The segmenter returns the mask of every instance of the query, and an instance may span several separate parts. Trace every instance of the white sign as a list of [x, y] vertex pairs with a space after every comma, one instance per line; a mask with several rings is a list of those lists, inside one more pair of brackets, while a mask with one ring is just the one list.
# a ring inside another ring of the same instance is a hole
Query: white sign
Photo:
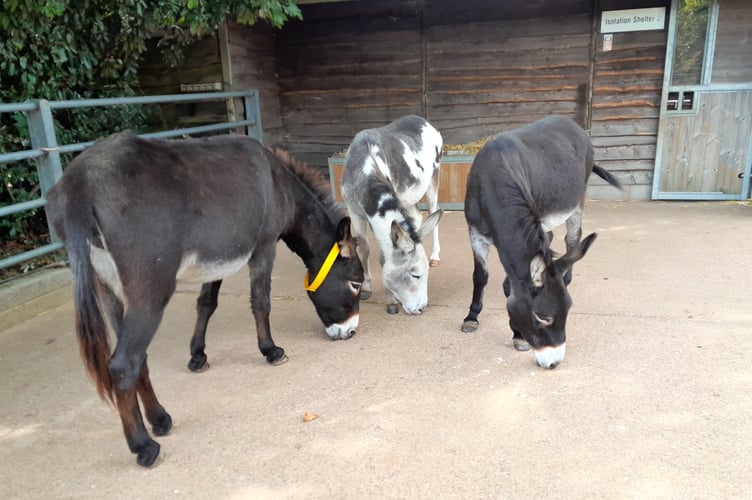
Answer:
[[611, 33], [633, 31], [660, 30], [664, 29], [665, 25], [665, 7], [657, 7], [653, 8], [649, 8], [607, 11], [602, 11], [600, 33]]

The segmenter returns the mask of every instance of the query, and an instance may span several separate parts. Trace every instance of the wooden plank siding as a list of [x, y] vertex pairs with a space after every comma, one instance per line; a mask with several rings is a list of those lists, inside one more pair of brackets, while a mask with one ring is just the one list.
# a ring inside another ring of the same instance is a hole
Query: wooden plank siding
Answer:
[[578, 15], [508, 20], [432, 27], [427, 30], [427, 95], [426, 116], [442, 133], [449, 144], [471, 142], [496, 133], [523, 125], [553, 113], [572, 117], [583, 125], [587, 104], [592, 21], [589, 15]]
[[344, 12], [338, 18], [320, 20], [312, 19], [288, 25], [278, 39], [277, 55], [278, 63], [277, 69], [283, 120], [286, 134], [291, 140], [287, 144], [290, 151], [312, 165], [325, 166], [330, 155], [346, 148], [354, 135], [361, 129], [380, 126], [406, 114], [421, 113], [422, 85], [420, 72], [421, 58], [421, 42], [419, 17], [408, 10], [398, 17], [386, 16], [379, 12], [377, 17], [361, 17], [360, 13]]
[[[602, 166], [613, 172], [629, 188], [631, 197], [646, 199], [650, 197], [655, 160], [667, 33], [663, 31], [613, 33], [613, 50], [603, 52], [603, 35], [598, 36], [594, 61], [594, 73], [592, 95], [590, 133], [595, 149], [595, 160]], [[593, 180], [595, 185], [605, 185], [605, 181]]]
[[[147, 43], [147, 50], [144, 55], [144, 59], [139, 69], [139, 88], [144, 95], [181, 94], [181, 84], [208, 84], [222, 81], [222, 63], [220, 57], [218, 42], [216, 37], [207, 37], [187, 47], [183, 61], [175, 67], [167, 66], [155, 39]], [[225, 103], [220, 101], [207, 102], [158, 104], [159, 113], [153, 113], [151, 126], [159, 130], [208, 124], [226, 121], [227, 117]]]
[[[666, 30], [614, 34], [613, 49], [604, 53], [602, 34], [598, 32], [600, 11], [668, 5], [668, 0], [509, 0], [501, 3], [495, 0], [385, 0], [378, 2], [342, 2], [301, 5], [304, 21], [290, 21], [280, 30], [228, 26], [234, 88], [262, 88], [262, 115], [265, 130], [275, 130], [274, 138], [297, 157], [311, 165], [327, 169], [329, 157], [344, 150], [358, 130], [382, 125], [410, 112], [424, 116], [442, 132], [446, 144], [473, 142], [551, 114], [569, 115], [591, 132], [599, 163], [611, 170], [628, 186], [627, 197], [649, 199], [654, 166], [666, 43]], [[603, 197], [620, 197], [618, 190], [611, 193], [595, 179], [594, 188], [604, 187]]]
[[[229, 21], [226, 26], [226, 45], [224, 49], [229, 60], [229, 71], [224, 72], [228, 90], [258, 89], [259, 93], [264, 143], [269, 145], [284, 142], [285, 133], [282, 121], [282, 111], [280, 103], [276, 69], [277, 64], [275, 52], [276, 48], [275, 32], [269, 25], [261, 24], [250, 27]], [[239, 119], [244, 113], [242, 102], [236, 99], [235, 106]]]

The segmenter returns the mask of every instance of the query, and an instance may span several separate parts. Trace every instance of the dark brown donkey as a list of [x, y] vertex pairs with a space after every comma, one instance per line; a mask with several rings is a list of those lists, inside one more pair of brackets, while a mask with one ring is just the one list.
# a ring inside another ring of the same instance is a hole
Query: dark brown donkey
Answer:
[[[359, 297], [363, 274], [344, 208], [332, 201], [328, 184], [318, 174], [294, 162], [285, 152], [269, 150], [253, 139], [242, 136], [224, 136], [207, 139], [149, 140], [121, 132], [98, 142], [74, 159], [57, 185], [47, 194], [48, 210], [55, 230], [66, 246], [74, 279], [76, 326], [82, 359], [102, 398], [116, 403], [128, 445], [140, 465], [151, 466], [159, 454], [159, 444], [151, 439], [143, 423], [137, 395], [155, 435], [168, 434], [172, 419], [154, 396], [145, 355], [179, 279], [204, 283], [198, 302], [198, 319], [191, 345], [191, 369], [197, 370], [205, 366], [204, 337], [209, 316], [215, 310], [221, 280], [248, 264], [251, 272], [251, 304], [261, 353], [273, 364], [285, 361], [284, 350], [273, 343], [269, 323], [271, 272], [279, 238], [304, 261], [312, 282], [308, 293], [331, 338], [349, 338], [358, 326]], [[111, 355], [104, 316], [115, 332], [117, 344]]]
[[[567, 117], [551, 116], [524, 127], [499, 134], [490, 140], [476, 155], [467, 182], [465, 213], [474, 259], [472, 304], [462, 326], [463, 332], [475, 331], [479, 325], [477, 318], [483, 307], [483, 291], [488, 281], [487, 261], [490, 245], [495, 245], [506, 275], [503, 287], [507, 300], [507, 310], [515, 348], [519, 350], [533, 349], [538, 366], [554, 369], [564, 358], [567, 316], [572, 303], [567, 288], [571, 278], [573, 264], [583, 257], [597, 235], [593, 233], [581, 241], [581, 222], [588, 177], [594, 172], [615, 187], [621, 187], [619, 181], [604, 169], [593, 164], [594, 154], [590, 139], [584, 130]], [[566, 221], [566, 254], [555, 260], [550, 249], [551, 230]]]

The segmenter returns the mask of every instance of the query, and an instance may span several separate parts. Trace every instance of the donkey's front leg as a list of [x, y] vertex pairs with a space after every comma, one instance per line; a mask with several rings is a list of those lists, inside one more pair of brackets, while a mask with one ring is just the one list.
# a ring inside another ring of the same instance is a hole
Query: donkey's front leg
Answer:
[[[520, 331], [514, 328], [510, 320], [510, 327], [513, 332], [513, 345], [516, 350], [521, 351], [529, 351], [531, 348], [530, 344], [525, 340]], [[511, 294], [511, 283], [508, 276], [506, 276], [503, 283], [503, 293], [508, 300]]]
[[365, 300], [369, 299], [372, 293], [371, 282], [371, 276], [369, 264], [370, 247], [368, 241], [368, 237], [366, 232], [367, 220], [357, 215], [354, 211], [350, 211], [350, 215], [351, 225], [350, 224], [351, 234], [357, 239], [356, 252], [363, 268], [364, 278], [361, 288], [361, 300]]
[[388, 314], [399, 314], [400, 305], [394, 295], [389, 289], [385, 287], [386, 310]]
[[[582, 215], [583, 205], [581, 204], [566, 221], [566, 233], [565, 240], [567, 252], [571, 251], [580, 243], [582, 236]], [[570, 267], [565, 273], [563, 280], [565, 285], [567, 286], [571, 283], [572, 277], [572, 268]]]
[[[399, 314], [400, 304], [391, 290], [386, 286], [386, 282], [384, 282], [384, 289], [386, 306], [386, 310], [388, 314]], [[380, 266], [382, 270], [385, 262], [385, 257], [383, 251], [380, 251], [379, 258]]]
[[[433, 172], [433, 175], [425, 196], [428, 203], [429, 215], [439, 210], [438, 200], [439, 180], [439, 165], [437, 165]], [[432, 231], [432, 249], [429, 263], [430, 267], [435, 267], [439, 265], [440, 261], [439, 227], [438, 222]]]
[[257, 246], [249, 263], [251, 278], [251, 308], [255, 320], [259, 349], [270, 364], [278, 365], [287, 361], [287, 357], [282, 348], [275, 345], [271, 335], [269, 317], [271, 306], [270, 300], [271, 274], [276, 251], [276, 242], [272, 242]]
[[475, 332], [479, 326], [478, 316], [482, 310], [483, 306], [483, 293], [488, 281], [488, 266], [487, 261], [490, 244], [490, 240], [481, 234], [471, 226], [469, 231], [471, 246], [474, 258], [473, 285], [473, 291], [472, 302], [469, 309], [469, 313], [464, 320], [461, 329], [464, 332]]
[[189, 360], [188, 367], [191, 371], [198, 372], [204, 371], [209, 368], [205, 351], [205, 338], [208, 322], [218, 305], [218, 294], [223, 281], [220, 280], [203, 284], [197, 302], [197, 319], [190, 345], [191, 360]]

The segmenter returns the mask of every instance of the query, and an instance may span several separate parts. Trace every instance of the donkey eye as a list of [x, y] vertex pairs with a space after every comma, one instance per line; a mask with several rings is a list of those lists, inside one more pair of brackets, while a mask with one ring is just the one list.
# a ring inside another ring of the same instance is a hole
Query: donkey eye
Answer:
[[352, 291], [356, 294], [359, 292], [362, 285], [362, 283], [361, 282], [357, 282], [349, 281], [348, 283]]
[[411, 274], [411, 277], [416, 280], [419, 280], [421, 276], [416, 274]]
[[549, 316], [541, 315], [535, 312], [533, 312], [533, 314], [536, 320], [540, 325], [544, 327], [548, 327], [552, 325], [553, 323], [553, 318]]

